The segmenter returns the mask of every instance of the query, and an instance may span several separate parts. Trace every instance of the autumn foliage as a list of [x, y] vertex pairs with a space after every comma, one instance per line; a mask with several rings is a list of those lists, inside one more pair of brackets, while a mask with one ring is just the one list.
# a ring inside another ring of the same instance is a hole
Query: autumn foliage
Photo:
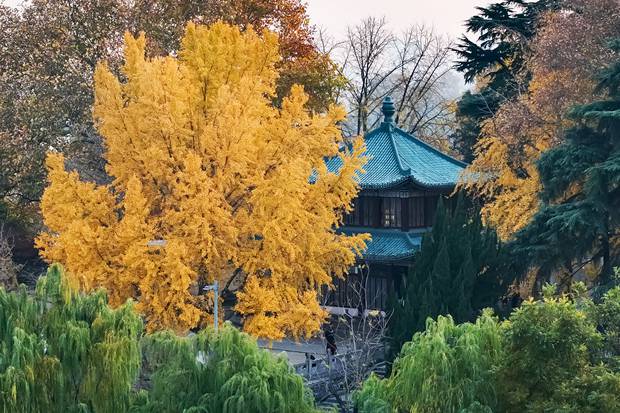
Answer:
[[475, 158], [469, 168], [470, 176], [481, 177], [477, 180], [466, 182], [464, 186], [473, 194], [487, 200], [483, 210], [489, 224], [493, 225], [504, 239], [511, 238], [514, 233], [526, 226], [539, 209], [539, 195], [541, 185], [536, 163], [543, 152], [555, 147], [563, 141], [565, 129], [573, 124], [567, 115], [572, 107], [595, 99], [595, 76], [611, 55], [607, 47], [608, 40], [618, 35], [620, 24], [618, 4], [615, 0], [574, 0], [562, 2], [562, 9], [546, 11], [538, 18], [536, 34], [524, 48], [526, 68], [518, 69], [514, 80], [521, 88], [513, 98], [504, 100], [492, 117], [481, 123], [481, 133], [474, 149]]
[[[135, 297], [150, 330], [168, 327], [183, 331], [209, 321], [212, 296], [200, 294], [204, 285], [218, 279], [224, 287], [241, 282], [236, 310], [244, 316], [246, 331], [269, 338], [308, 335], [318, 330], [325, 315], [317, 300], [317, 289], [331, 282], [332, 276], [342, 276], [364, 245], [364, 237], [348, 237], [334, 232], [358, 190], [355, 177], [364, 164], [362, 140], [355, 141], [351, 151], [338, 151], [344, 145], [336, 123], [344, 118], [344, 110], [334, 106], [324, 115], [310, 115], [304, 106], [308, 99], [302, 88], [294, 86], [279, 110], [272, 105], [279, 58], [277, 35], [240, 29], [220, 22], [209, 27], [188, 24], [178, 57], [145, 59], [145, 37], [125, 36], [125, 61], [120, 79], [103, 63], [96, 68], [94, 116], [97, 128], [105, 141], [108, 174], [113, 178], [110, 184], [98, 185], [80, 180], [78, 173], [66, 171], [62, 155], [50, 154], [47, 160], [49, 184], [40, 203], [47, 229], [36, 241], [46, 261], [61, 262], [84, 291], [105, 286], [115, 306]], [[323, 160], [326, 156], [340, 156], [343, 164], [339, 175], [328, 173]], [[148, 247], [147, 242], [156, 239], [167, 240], [164, 247]]]

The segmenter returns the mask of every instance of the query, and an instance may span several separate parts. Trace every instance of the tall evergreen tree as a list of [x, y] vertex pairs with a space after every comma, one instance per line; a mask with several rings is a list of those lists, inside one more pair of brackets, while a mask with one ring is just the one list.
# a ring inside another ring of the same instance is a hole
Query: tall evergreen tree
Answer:
[[445, 205], [443, 201], [439, 202], [433, 229], [424, 237], [420, 251], [414, 258], [414, 264], [405, 280], [405, 294], [394, 302], [394, 312], [390, 327], [390, 333], [394, 349], [398, 351], [403, 343], [410, 340], [414, 332], [424, 330], [427, 318], [450, 313], [457, 322], [470, 321], [481, 308], [495, 305], [506, 284], [499, 271], [502, 249], [494, 230], [483, 227], [478, 209], [466, 206], [466, 200], [460, 194], [454, 211]]
[[502, 89], [504, 85], [513, 80], [515, 75], [524, 67], [526, 56], [526, 42], [534, 36], [536, 32], [537, 20], [541, 13], [559, 7], [560, 0], [539, 0], [535, 1], [513, 0], [506, 0], [484, 7], [477, 7], [479, 13], [467, 20], [465, 25], [468, 32], [477, 35], [477, 41], [473, 41], [465, 35], [460, 38], [460, 42], [454, 49], [460, 58], [455, 65], [456, 69], [463, 73], [467, 81], [472, 81], [477, 77], [482, 75], [490, 82], [490, 86], [495, 89]]
[[566, 269], [565, 280], [570, 283], [573, 275], [587, 263], [596, 263], [599, 270], [598, 284], [605, 285], [611, 281], [614, 266], [620, 264], [620, 159], [620, 38], [611, 43], [611, 48], [617, 52], [615, 59], [600, 75], [598, 90], [608, 98], [576, 107], [569, 114], [579, 124], [567, 131], [564, 143], [544, 153], [539, 160], [538, 165], [542, 186], [541, 199], [543, 206], [529, 225], [517, 234], [513, 247], [517, 254], [523, 254], [526, 258], [525, 262], [532, 263], [541, 267], [541, 274], [561, 266]]

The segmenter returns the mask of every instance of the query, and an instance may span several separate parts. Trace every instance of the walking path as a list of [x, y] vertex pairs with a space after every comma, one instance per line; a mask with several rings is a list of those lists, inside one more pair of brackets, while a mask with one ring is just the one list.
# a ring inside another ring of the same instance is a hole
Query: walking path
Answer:
[[268, 341], [270, 340], [259, 339], [258, 342], [259, 347], [266, 349], [275, 354], [282, 354], [288, 358], [290, 364], [295, 365], [305, 362], [307, 353], [318, 355], [325, 355], [325, 345], [322, 339], [313, 339], [306, 341], [295, 342], [294, 340]]

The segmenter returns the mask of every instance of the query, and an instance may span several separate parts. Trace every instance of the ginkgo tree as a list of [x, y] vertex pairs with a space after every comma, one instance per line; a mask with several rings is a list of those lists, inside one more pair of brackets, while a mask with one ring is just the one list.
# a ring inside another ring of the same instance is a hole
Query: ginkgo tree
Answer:
[[[63, 156], [52, 152], [47, 158], [48, 180], [41, 207], [47, 230], [38, 237], [37, 244], [47, 262], [61, 262], [82, 289], [107, 288], [112, 304], [121, 304], [129, 297], [136, 299], [149, 329], [172, 328], [180, 332], [211, 321], [212, 295], [199, 294], [205, 284], [218, 280], [224, 285], [240, 273], [243, 283], [237, 294], [236, 310], [244, 317], [244, 330], [268, 338], [308, 335], [318, 331], [325, 315], [318, 302], [318, 290], [344, 274], [364, 247], [366, 236], [345, 236], [335, 231], [358, 192], [357, 178], [365, 163], [363, 143], [358, 138], [347, 151], [337, 124], [344, 118], [344, 109], [334, 106], [324, 115], [311, 115], [304, 106], [308, 98], [301, 87], [294, 86], [280, 108], [273, 107], [278, 57], [278, 37], [270, 32], [240, 31], [237, 27], [218, 22], [211, 26], [188, 25], [177, 57], [145, 58], [145, 36], [125, 36], [125, 62], [118, 77], [102, 62], [95, 71], [94, 121], [105, 142], [107, 167], [112, 182], [104, 186], [82, 181], [76, 172], [66, 171]], [[343, 164], [338, 174], [328, 172], [323, 159], [332, 156], [339, 156]], [[149, 247], [149, 240], [166, 239], [165, 246]]]

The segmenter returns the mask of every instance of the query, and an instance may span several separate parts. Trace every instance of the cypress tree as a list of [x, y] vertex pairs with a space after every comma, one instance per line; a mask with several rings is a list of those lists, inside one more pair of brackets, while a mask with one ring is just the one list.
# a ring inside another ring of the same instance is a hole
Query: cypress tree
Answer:
[[405, 341], [409, 341], [415, 332], [424, 330], [427, 318], [450, 314], [458, 322], [470, 321], [482, 308], [495, 305], [505, 290], [509, 280], [503, 278], [500, 265], [501, 245], [494, 231], [483, 227], [477, 208], [467, 205], [466, 199], [459, 194], [454, 210], [448, 209], [443, 201], [439, 201], [433, 229], [424, 236], [420, 250], [413, 259], [413, 264], [405, 279], [405, 287], [402, 296], [393, 299], [393, 314], [390, 325], [391, 349], [397, 352]]
[[[447, 314], [453, 303], [449, 299], [452, 294], [452, 287], [451, 258], [448, 251], [448, 246], [445, 235], [441, 241], [440, 247], [435, 259], [432, 269], [430, 280], [436, 289], [438, 298], [431, 306], [431, 311], [430, 315], [434, 316], [438, 314]], [[424, 317], [424, 314], [419, 314], [419, 316]]]
[[471, 297], [475, 294], [473, 290], [477, 274], [473, 262], [470, 251], [469, 251], [466, 258], [460, 267], [457, 275], [454, 279], [452, 285], [454, 293], [452, 302], [454, 306], [452, 309], [451, 313], [455, 319], [464, 320], [468, 320], [472, 319], [472, 301]]

